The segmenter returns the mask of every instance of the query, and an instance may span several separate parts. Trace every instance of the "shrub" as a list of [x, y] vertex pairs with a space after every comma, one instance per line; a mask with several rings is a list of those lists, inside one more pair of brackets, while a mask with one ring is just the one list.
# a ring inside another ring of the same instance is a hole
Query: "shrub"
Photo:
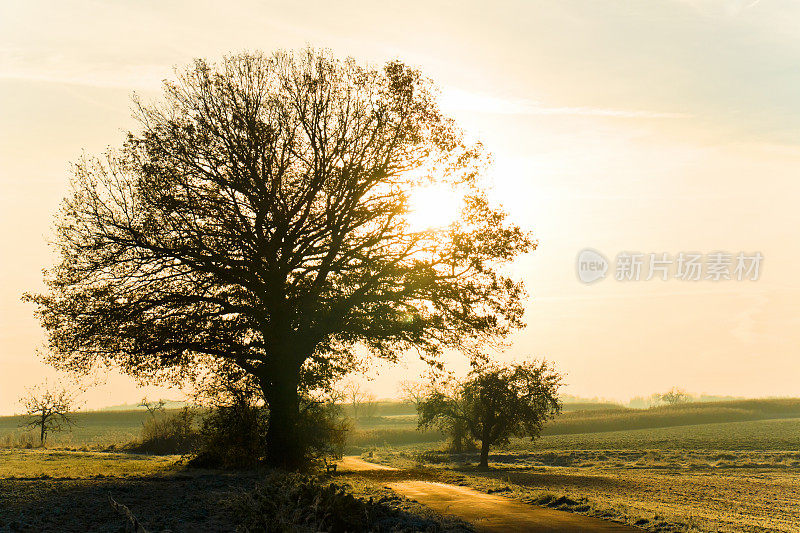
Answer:
[[[210, 410], [201, 427], [195, 457], [189, 462], [190, 466], [209, 468], [248, 468], [256, 466], [265, 458], [266, 436], [269, 423], [269, 409], [244, 399], [234, 401], [228, 405], [220, 405]], [[341, 457], [350, 427], [349, 422], [343, 417], [340, 407], [328, 401], [315, 401], [304, 398], [297, 424], [304, 455], [309, 468], [329, 459]]]
[[306, 398], [302, 405], [298, 430], [301, 436], [301, 442], [305, 449], [305, 456], [310, 466], [333, 459], [342, 457], [348, 434], [352, 428], [350, 421], [345, 417], [340, 406], [331, 401], [318, 401]]
[[3, 435], [0, 439], [0, 448], [24, 448], [29, 449], [38, 445], [37, 437], [34, 432], [27, 431], [25, 432], [14, 432]]
[[[264, 482], [251, 491], [235, 496], [230, 502], [231, 510], [239, 520], [239, 529], [250, 532], [281, 533], [289, 531], [296, 532], [318, 532], [340, 533], [359, 531], [383, 532], [412, 531], [442, 531], [441, 524], [431, 519], [412, 514], [397, 507], [399, 498], [382, 498], [377, 501], [354, 497], [348, 485], [321, 481], [317, 478], [299, 474], [272, 473], [265, 478]], [[465, 526], [456, 530], [469, 531]]]
[[198, 432], [194, 422], [197, 415], [195, 410], [185, 407], [174, 413], [168, 413], [154, 414], [143, 422], [141, 443], [133, 446], [130, 450], [142, 453], [159, 454], [187, 454], [194, 450], [198, 441]]
[[219, 406], [211, 410], [204, 419], [199, 434], [198, 444], [195, 457], [189, 462], [190, 466], [222, 468], [247, 468], [257, 465], [263, 458], [266, 445], [266, 433], [268, 425], [268, 410], [264, 407], [238, 401], [226, 406]]

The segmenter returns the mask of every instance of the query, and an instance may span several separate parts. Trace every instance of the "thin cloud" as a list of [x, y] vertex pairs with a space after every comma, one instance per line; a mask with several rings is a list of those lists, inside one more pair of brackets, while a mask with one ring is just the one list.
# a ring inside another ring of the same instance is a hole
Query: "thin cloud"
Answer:
[[103, 88], [117, 88], [145, 90], [158, 88], [165, 77], [172, 73], [172, 69], [160, 63], [148, 62], [132, 62], [125, 64], [120, 64], [109, 57], [99, 57], [92, 61], [78, 61], [66, 55], [48, 50], [26, 51], [9, 47], [0, 47], [0, 79], [81, 85]]
[[731, 17], [735, 17], [759, 4], [761, 0], [678, 0], [682, 3], [687, 4], [699, 12], [708, 15], [714, 15], [723, 14]]
[[503, 98], [490, 95], [474, 93], [454, 88], [448, 88], [443, 91], [440, 101], [444, 108], [455, 111], [468, 111], [495, 114], [556, 115], [591, 116], [604, 117], [642, 119], [677, 119], [688, 118], [692, 116], [684, 113], [608, 108], [548, 106], [534, 100], [514, 98]]

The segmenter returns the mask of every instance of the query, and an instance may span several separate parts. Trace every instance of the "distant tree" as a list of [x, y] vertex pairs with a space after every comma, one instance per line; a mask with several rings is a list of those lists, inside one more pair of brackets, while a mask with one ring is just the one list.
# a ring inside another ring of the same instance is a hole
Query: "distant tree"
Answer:
[[426, 396], [429, 391], [429, 385], [425, 383], [418, 381], [405, 380], [400, 383], [400, 390], [403, 401], [411, 405], [416, 409]]
[[[329, 385], [354, 368], [362, 352], [394, 362], [404, 350], [416, 348], [429, 363], [440, 366], [444, 349], [457, 349], [475, 357], [523, 324], [523, 285], [502, 273], [502, 265], [535, 247], [532, 239], [490, 204], [478, 180], [489, 157], [479, 143], [467, 142], [459, 127], [439, 110], [434, 85], [417, 71], [395, 60], [378, 69], [335, 58], [328, 53], [307, 49], [298, 53], [240, 54], [214, 64], [199, 60], [164, 86], [164, 101], [150, 105], [135, 101], [139, 131], [130, 133], [121, 149], [100, 158], [86, 158], [73, 166], [73, 193], [64, 202], [54, 230], [62, 259], [46, 276], [47, 293], [25, 297], [34, 303], [52, 349], [51, 363], [59, 368], [89, 372], [97, 364], [114, 365], [139, 379], [184, 381], [210, 360], [234, 365], [255, 379], [270, 410], [266, 460], [274, 466], [297, 468], [303, 461], [298, 428], [300, 401], [304, 393]], [[446, 227], [419, 230], [410, 222], [409, 199], [415, 188], [434, 182], [464, 192], [463, 209], [458, 220]]]
[[641, 396], [637, 396], [630, 399], [627, 405], [629, 408], [638, 409], [643, 409], [652, 406], [652, 400], [653, 399]]
[[156, 414], [164, 411], [166, 403], [162, 398], [157, 401], [149, 401], [145, 396], [138, 405], [145, 408], [148, 412], [149, 415], [153, 418], [155, 418]]
[[367, 419], [371, 419], [376, 417], [378, 412], [379, 406], [377, 399], [374, 393], [367, 392], [362, 402], [361, 407], [361, 414], [362, 418]]
[[343, 396], [351, 406], [351, 410], [354, 420], [373, 417], [375, 414], [377, 407], [374, 395], [362, 388], [362, 386], [354, 381], [350, 381], [344, 385]]
[[691, 402], [693, 398], [686, 391], [677, 387], [673, 387], [672, 389], [662, 394], [657, 395], [657, 397], [660, 401], [669, 405], [676, 405]]
[[38, 428], [40, 435], [40, 445], [44, 447], [49, 433], [58, 432], [68, 429], [74, 425], [74, 421], [71, 415], [72, 411], [77, 407], [77, 398], [83, 391], [82, 387], [72, 391], [65, 386], [58, 384], [51, 386], [44, 384], [29, 388], [26, 395], [19, 400], [29, 418], [23, 427]]
[[562, 377], [547, 361], [538, 362], [534, 361], [502, 367], [494, 364], [487, 364], [473, 370], [464, 381], [448, 394], [436, 389], [419, 405], [420, 427], [436, 425], [452, 432], [466, 431], [469, 438], [481, 441], [480, 458], [480, 468], [488, 468], [488, 454], [491, 446], [507, 443], [511, 436], [537, 438], [545, 422], [562, 410], [557, 391], [562, 383]]
[[658, 406], [663, 403], [662, 396], [660, 393], [654, 393], [649, 396], [646, 401], [646, 406], [647, 408]]

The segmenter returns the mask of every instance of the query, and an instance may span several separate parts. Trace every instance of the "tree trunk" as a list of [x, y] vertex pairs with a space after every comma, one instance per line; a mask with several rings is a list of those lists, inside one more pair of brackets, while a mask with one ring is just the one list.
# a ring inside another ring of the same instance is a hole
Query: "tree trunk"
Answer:
[[46, 421], [45, 417], [42, 417], [41, 421], [40, 440], [40, 447], [44, 448], [45, 444], [46, 434]]
[[479, 468], [488, 470], [489, 443], [487, 439], [486, 440], [481, 442], [481, 448]]
[[266, 461], [269, 466], [290, 470], [295, 470], [301, 467], [304, 459], [304, 452], [298, 426], [299, 416], [298, 377], [296, 372], [270, 376], [272, 382], [270, 386], [264, 389], [265, 398], [269, 408], [269, 421], [267, 433], [267, 439]]
[[484, 427], [482, 433], [481, 444], [480, 461], [479, 468], [484, 470], [488, 470], [488, 459], [491, 440], [490, 435], [490, 431], [491, 430], [487, 429], [485, 422]]

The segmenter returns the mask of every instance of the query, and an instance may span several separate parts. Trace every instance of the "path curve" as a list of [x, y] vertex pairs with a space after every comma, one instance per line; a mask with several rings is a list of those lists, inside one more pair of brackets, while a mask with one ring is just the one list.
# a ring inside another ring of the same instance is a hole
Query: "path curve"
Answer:
[[[552, 532], [600, 533], [641, 533], [641, 529], [588, 516], [527, 504], [501, 496], [487, 494], [470, 488], [442, 483], [425, 481], [398, 481], [386, 485], [396, 492], [421, 503], [440, 513], [453, 515], [473, 524], [478, 531], [498, 533], [523, 532], [539, 533]], [[346, 456], [340, 464], [341, 470], [357, 472], [381, 470], [399, 470], [392, 467], [367, 462], [355, 456]]]
[[398, 469], [393, 467], [369, 462], [363, 460], [357, 456], [344, 456], [339, 463], [339, 469], [343, 471], [365, 471], [384, 470], [397, 471]]

